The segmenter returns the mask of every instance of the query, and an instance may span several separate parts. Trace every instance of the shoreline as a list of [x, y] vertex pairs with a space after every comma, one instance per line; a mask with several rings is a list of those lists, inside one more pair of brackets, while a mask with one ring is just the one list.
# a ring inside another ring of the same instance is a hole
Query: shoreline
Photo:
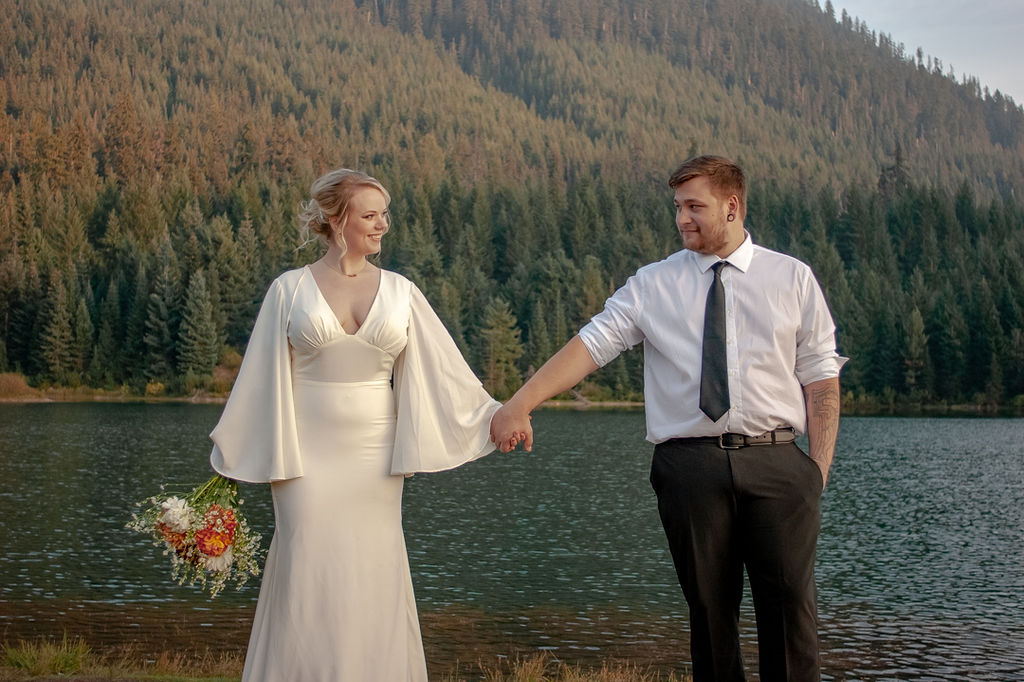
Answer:
[[[0, 373], [0, 404], [79, 403], [135, 403], [150, 404], [173, 403], [196, 404], [225, 404], [229, 393], [208, 393], [201, 390], [189, 395], [140, 395], [129, 393], [124, 386], [114, 390], [86, 387], [60, 387], [34, 388], [28, 385], [23, 376], [13, 373]], [[1024, 417], [1024, 399], [1019, 398], [1011, 404], [996, 405], [969, 403], [956, 404], [909, 402], [884, 404], [871, 398], [844, 396], [840, 412], [845, 416], [877, 416], [912, 417], [941, 416], [975, 417]], [[540, 404], [539, 409], [597, 410], [610, 409], [641, 410], [644, 406], [644, 401], [614, 400], [590, 400], [582, 396], [569, 400], [548, 400]]]
[[[172, 403], [203, 404], [225, 404], [228, 396], [211, 395], [173, 396], [139, 396], [127, 394], [80, 394], [66, 395], [64, 390], [53, 394], [48, 391], [43, 395], [28, 395], [0, 396], [0, 404], [88, 403], [138, 403], [149, 404]], [[642, 409], [645, 403], [636, 401], [547, 400], [539, 408], [584, 410], [589, 409]]]
[[[225, 404], [228, 396], [199, 393], [188, 396], [154, 396], [134, 395], [121, 392], [104, 392], [100, 389], [90, 389], [88, 393], [78, 389], [33, 389], [33, 393], [28, 394], [0, 395], [0, 405], [63, 403], [175, 404]], [[910, 403], [887, 406], [844, 404], [841, 412], [843, 416], [874, 417], [992, 417], [1015, 418], [1024, 417], [1024, 406], [1008, 405], [948, 404], [931, 404]], [[645, 402], [624, 400], [594, 401], [583, 399], [568, 400], [546, 400], [537, 409], [574, 410], [578, 411], [623, 409], [628, 410], [642, 410]]]
[[[255, 604], [181, 604], [150, 603], [110, 604], [70, 600], [54, 603], [0, 602], [0, 682], [34, 679], [115, 680], [237, 680], [242, 670]], [[574, 646], [581, 633], [572, 625], [573, 610], [554, 610], [541, 620], [532, 611], [496, 612], [487, 609], [454, 606], [436, 610], [421, 610], [418, 614], [430, 678], [441, 681], [472, 680], [516, 681], [537, 680], [584, 682], [610, 679], [600, 674], [602, 669], [621, 673], [611, 678], [619, 682], [647, 682], [688, 679], [689, 663], [679, 655], [685, 641], [685, 627], [667, 636], [637, 642], [631, 619], [611, 612], [602, 616], [602, 628], [616, 633], [597, 642], [600, 652]], [[745, 650], [748, 662], [754, 659], [749, 643]]]

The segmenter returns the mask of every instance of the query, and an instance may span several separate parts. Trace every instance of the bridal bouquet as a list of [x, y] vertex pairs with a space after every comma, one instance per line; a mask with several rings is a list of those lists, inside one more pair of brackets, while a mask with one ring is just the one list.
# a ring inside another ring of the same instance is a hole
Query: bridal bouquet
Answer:
[[171, 576], [181, 584], [199, 582], [214, 598], [232, 579], [240, 589], [250, 577], [259, 574], [258, 557], [260, 535], [250, 530], [239, 509], [242, 502], [238, 497], [237, 483], [216, 474], [210, 480], [187, 493], [168, 495], [163, 485], [160, 493], [136, 504], [142, 510], [134, 512], [127, 528], [152, 536], [155, 546], [164, 546], [164, 554], [171, 558]]

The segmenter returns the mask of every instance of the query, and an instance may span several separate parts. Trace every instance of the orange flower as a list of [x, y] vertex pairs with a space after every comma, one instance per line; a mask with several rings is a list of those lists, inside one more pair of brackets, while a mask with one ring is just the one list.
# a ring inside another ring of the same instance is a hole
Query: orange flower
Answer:
[[186, 533], [181, 533], [171, 530], [166, 524], [158, 523], [157, 528], [166, 542], [181, 556], [186, 550]]
[[205, 515], [204, 519], [208, 527], [214, 528], [222, 531], [226, 533], [231, 541], [233, 542], [237, 526], [237, 521], [233, 509], [226, 509], [215, 503], [210, 506]]
[[196, 545], [202, 553], [208, 556], [219, 556], [225, 552], [231, 545], [233, 540], [232, 536], [226, 532], [221, 531], [211, 526], [207, 526], [197, 532], [195, 536]]

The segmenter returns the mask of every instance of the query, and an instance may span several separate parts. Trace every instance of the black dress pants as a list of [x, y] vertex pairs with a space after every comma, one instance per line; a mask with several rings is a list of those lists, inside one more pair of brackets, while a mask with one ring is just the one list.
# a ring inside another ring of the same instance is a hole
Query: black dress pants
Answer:
[[821, 473], [816, 464], [793, 443], [724, 450], [714, 443], [677, 439], [656, 445], [650, 475], [678, 577], [690, 609], [692, 671], [696, 682], [745, 680], [738, 638], [738, 616], [743, 587], [744, 566], [749, 577], [757, 624], [760, 679], [766, 681], [820, 681], [817, 629], [817, 596], [814, 574], [815, 551], [820, 524]]

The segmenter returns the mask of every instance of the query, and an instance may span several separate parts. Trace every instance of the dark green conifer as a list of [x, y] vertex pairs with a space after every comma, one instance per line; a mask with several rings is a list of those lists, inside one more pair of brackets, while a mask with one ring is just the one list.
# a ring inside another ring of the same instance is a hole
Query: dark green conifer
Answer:
[[39, 339], [40, 353], [43, 362], [44, 377], [58, 383], [66, 383], [74, 370], [74, 342], [72, 324], [72, 317], [67, 289], [59, 271], [52, 271], [43, 310], [43, 325]]
[[211, 378], [219, 356], [220, 344], [217, 327], [213, 319], [213, 310], [203, 270], [192, 275], [186, 294], [179, 334], [178, 351], [178, 372], [186, 377], [195, 377], [202, 380]]
[[484, 313], [483, 326], [480, 332], [481, 342], [484, 351], [483, 384], [485, 389], [498, 400], [506, 400], [521, 386], [522, 378], [516, 364], [523, 352], [520, 336], [520, 331], [516, 326], [516, 320], [509, 310], [508, 304], [504, 301], [496, 298], [491, 301]]

